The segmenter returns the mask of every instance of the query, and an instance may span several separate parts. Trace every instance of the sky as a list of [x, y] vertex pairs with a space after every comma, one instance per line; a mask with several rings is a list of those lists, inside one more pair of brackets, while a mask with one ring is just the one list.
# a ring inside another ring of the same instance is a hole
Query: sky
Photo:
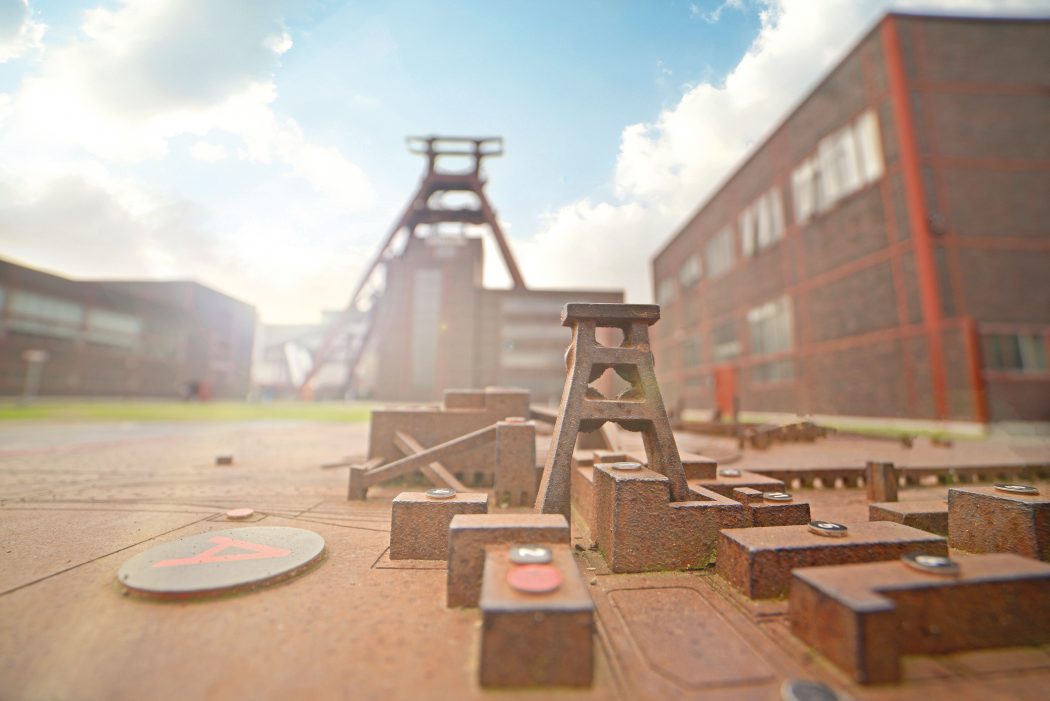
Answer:
[[[318, 322], [322, 310], [344, 307], [358, 277], [418, 184], [424, 162], [404, 149], [406, 135], [502, 135], [507, 149], [503, 157], [486, 161], [487, 191], [530, 287], [624, 288], [631, 302], [651, 301], [649, 260], [714, 189], [887, 10], [979, 15], [1049, 16], [1050, 0], [461, 0], [457, 2], [318, 0], [0, 0], [0, 257], [75, 278], [193, 279], [254, 305], [265, 323]], [[498, 286], [508, 281], [491, 248], [487, 251], [486, 282]]]

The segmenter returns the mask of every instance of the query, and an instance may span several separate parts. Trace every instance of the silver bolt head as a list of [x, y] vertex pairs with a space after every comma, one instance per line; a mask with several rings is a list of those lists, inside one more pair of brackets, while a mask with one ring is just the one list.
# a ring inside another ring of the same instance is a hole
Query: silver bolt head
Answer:
[[809, 522], [808, 527], [809, 531], [822, 536], [831, 537], [845, 537], [848, 533], [848, 527], [842, 524], [826, 521], [814, 520]]
[[919, 553], [909, 553], [902, 556], [901, 560], [906, 565], [914, 569], [925, 573], [934, 574], [945, 576], [956, 576], [959, 572], [959, 567], [957, 563], [944, 556]]
[[850, 697], [835, 691], [823, 683], [811, 680], [799, 679], [788, 679], [781, 685], [781, 701], [850, 701]]
[[785, 492], [764, 492], [762, 495], [764, 499], [770, 501], [785, 502], [792, 501], [794, 497], [790, 494]]
[[511, 562], [518, 564], [545, 564], [552, 561], [552, 549], [546, 546], [530, 544], [512, 546], [509, 551], [509, 558]]
[[1035, 495], [1039, 494], [1039, 490], [1035, 487], [1027, 485], [1015, 484], [995, 484], [994, 486], [996, 490], [1008, 493], [1030, 495]]
[[741, 477], [741, 470], [734, 468], [722, 468], [718, 470], [718, 475], [724, 477]]
[[438, 488], [434, 488], [428, 489], [425, 493], [426, 496], [431, 499], [450, 499], [455, 497], [457, 493], [455, 489], [448, 487], [440, 487]]
[[635, 461], [621, 461], [619, 462], [614, 462], [609, 465], [610, 469], [621, 471], [633, 471], [642, 469], [642, 464]]

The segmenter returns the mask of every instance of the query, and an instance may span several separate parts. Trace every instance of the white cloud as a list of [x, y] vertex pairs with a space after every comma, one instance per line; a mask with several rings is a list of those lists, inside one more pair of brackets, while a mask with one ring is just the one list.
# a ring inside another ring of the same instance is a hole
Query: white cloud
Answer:
[[[179, 0], [158, 0], [151, 2], [125, 2], [115, 9], [97, 8], [86, 13], [79, 40], [48, 50], [38, 73], [27, 77], [14, 97], [0, 142], [0, 153], [8, 164], [47, 158], [82, 157], [85, 153], [108, 163], [134, 164], [166, 156], [173, 137], [222, 132], [243, 140], [250, 161], [277, 166], [287, 175], [304, 179], [335, 206], [356, 210], [372, 205], [375, 196], [365, 174], [336, 149], [313, 143], [292, 119], [278, 115], [273, 106], [277, 96], [273, 78], [281, 57], [293, 44], [284, 27], [278, 3], [272, 0], [224, 0], [220, 2], [187, 2]], [[334, 186], [327, 177], [334, 173], [343, 179]]]
[[743, 0], [725, 0], [711, 10], [706, 11], [694, 3], [690, 3], [690, 12], [692, 17], [701, 19], [706, 22], [713, 24], [719, 21], [723, 12], [728, 9], [733, 9], [740, 10], [743, 6]]
[[44, 24], [34, 21], [32, 17], [32, 11], [27, 0], [0, 0], [0, 63], [4, 63], [20, 56], [32, 49], [40, 48], [46, 28]]
[[190, 155], [195, 159], [206, 162], [215, 162], [225, 160], [229, 157], [228, 151], [223, 146], [205, 141], [199, 141], [190, 146]]
[[[626, 288], [631, 301], [651, 299], [648, 261], [687, 215], [703, 203], [717, 185], [841, 56], [855, 43], [885, 9], [901, 9], [995, 14], [1045, 12], [1050, 10], [1049, 0], [966, 0], [938, 2], [911, 0], [762, 0], [759, 33], [746, 53], [720, 84], [708, 81], [688, 89], [676, 105], [661, 112], [654, 122], [630, 125], [623, 130], [613, 182], [615, 196], [610, 202], [576, 201], [553, 211], [541, 233], [520, 245], [530, 283]], [[737, 4], [729, 2], [720, 5], [717, 12]]]

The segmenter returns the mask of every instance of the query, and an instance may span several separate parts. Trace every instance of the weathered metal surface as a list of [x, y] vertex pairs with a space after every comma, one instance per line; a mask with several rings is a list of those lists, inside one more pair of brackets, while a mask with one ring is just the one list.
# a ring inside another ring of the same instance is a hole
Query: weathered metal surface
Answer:
[[734, 489], [741, 488], [748, 488], [755, 489], [761, 492], [780, 491], [785, 490], [785, 484], [782, 480], [754, 472], [732, 468], [735, 472], [724, 473], [720, 470], [712, 477], [691, 481], [692, 485], [701, 487], [727, 497], [731, 497]]
[[493, 490], [496, 503], [513, 506], [534, 506], [538, 484], [536, 464], [536, 425], [532, 422], [507, 420], [496, 423], [497, 432], [495, 445], [496, 453], [493, 468]]
[[745, 506], [746, 517], [745, 526], [803, 525], [810, 521], [810, 506], [808, 502], [791, 500], [780, 503], [766, 499], [763, 492], [747, 487], [733, 488], [731, 497]]
[[324, 553], [325, 541], [318, 533], [302, 529], [281, 527], [246, 527], [232, 530], [207, 532], [161, 544], [129, 559], [118, 569], [117, 578], [123, 586], [134, 593], [160, 598], [181, 598], [210, 595], [235, 590], [249, 589], [291, 577], [305, 570]]
[[749, 598], [758, 599], [786, 596], [791, 585], [791, 572], [797, 568], [897, 559], [907, 552], [927, 552], [932, 554], [947, 555], [946, 539], [889, 521], [848, 523], [849, 535], [841, 538], [828, 538], [812, 533], [806, 525], [759, 528], [731, 529], [722, 531], [718, 542], [717, 571]]
[[896, 561], [801, 569], [793, 573], [789, 611], [792, 631], [862, 684], [895, 683], [901, 679], [900, 656], [910, 654], [936, 654], [993, 647], [1044, 644], [1050, 641], [1050, 565], [1011, 554], [993, 554], [958, 558], [959, 573], [955, 578], [922, 572]]
[[867, 497], [870, 502], [896, 502], [898, 498], [898, 490], [899, 478], [897, 469], [892, 462], [880, 462], [868, 461], [865, 468], [865, 481], [867, 493]]
[[[608, 420], [627, 430], [642, 433], [650, 469], [666, 476], [672, 501], [686, 501], [690, 499], [686, 477], [658, 387], [649, 340], [649, 327], [659, 319], [659, 307], [654, 305], [600, 304], [569, 303], [562, 312], [562, 324], [572, 328], [572, 341], [566, 355], [568, 375], [539, 489], [536, 510], [542, 513], [558, 513], [570, 519], [571, 462], [578, 434], [597, 430]], [[617, 398], [606, 398], [589, 385], [611, 369], [631, 386]], [[597, 328], [617, 328], [623, 331], [623, 341], [619, 347], [601, 346], [596, 337]]]
[[558, 514], [490, 514], [486, 515], [456, 515], [450, 523], [446, 599], [447, 607], [470, 607], [477, 606], [480, 594], [485, 557], [485, 547], [491, 545], [509, 546], [524, 543], [547, 545], [570, 543], [570, 533], [567, 521]]
[[392, 500], [392, 516], [390, 542], [390, 560], [412, 559], [419, 560], [447, 560], [449, 544], [449, 525], [455, 516], [461, 514], [486, 514], [488, 509], [489, 494], [483, 493], [456, 493], [449, 498], [434, 499], [421, 492], [403, 492]]
[[1009, 552], [1050, 562], [1050, 494], [1016, 494], [1003, 492], [993, 487], [951, 488], [948, 493], [948, 527], [950, 544], [954, 548], [976, 553]]
[[948, 536], [948, 508], [947, 501], [943, 499], [899, 502], [873, 503], [869, 505], [869, 521], [890, 521], [899, 523], [940, 535]]
[[[535, 424], [523, 421], [499, 421], [494, 424], [425, 448], [421, 442], [406, 430], [395, 430], [393, 441], [395, 446], [405, 457], [383, 464], [372, 464], [368, 466], [351, 466], [349, 477], [348, 499], [365, 499], [370, 487], [419, 471], [434, 484], [462, 491], [469, 491], [442, 461], [453, 460], [457, 472], [471, 472], [492, 477], [492, 485], [498, 501], [504, 505], [531, 506], [535, 498], [536, 487]], [[472, 461], [463, 458], [480, 448], [488, 450], [488, 462], [481, 469]]]
[[[587, 686], [591, 684], [593, 673], [594, 606], [587, 585], [581, 577], [568, 545], [552, 546], [552, 563], [545, 565], [518, 565], [510, 561], [507, 547], [490, 546], [485, 549], [484, 572], [480, 598], [482, 617], [481, 648], [479, 675], [481, 685], [486, 687], [523, 686]], [[511, 584], [515, 576], [531, 568], [547, 568], [562, 578], [557, 587], [549, 591], [522, 591]]]
[[714, 553], [720, 528], [745, 526], [745, 508], [740, 503], [701, 488], [690, 490], [691, 501], [670, 502], [669, 481], [666, 476], [647, 469], [629, 471], [615, 470], [611, 465], [599, 464], [594, 467], [595, 493], [593, 536], [613, 572], [634, 572], [701, 567], [709, 563]]
[[[368, 458], [379, 457], [388, 462], [398, 459], [403, 455], [394, 442], [397, 430], [412, 434], [425, 448], [433, 446], [492, 425], [508, 417], [530, 416], [529, 391], [522, 389], [493, 387], [482, 390], [445, 389], [443, 407], [396, 407], [375, 409], [372, 413], [369, 431]], [[490, 468], [491, 450], [476, 449], [460, 455], [460, 460], [470, 472]]]

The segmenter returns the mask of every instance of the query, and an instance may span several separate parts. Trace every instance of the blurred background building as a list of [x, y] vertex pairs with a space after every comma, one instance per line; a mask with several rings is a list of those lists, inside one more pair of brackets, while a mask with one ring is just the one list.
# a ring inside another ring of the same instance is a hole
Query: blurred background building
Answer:
[[[560, 324], [560, 314], [566, 302], [623, 302], [623, 290], [540, 290], [528, 288], [485, 192], [484, 158], [503, 155], [502, 138], [430, 136], [408, 138], [409, 150], [426, 158], [427, 164], [418, 187], [356, 287], [346, 311], [329, 325], [319, 343], [311, 345], [311, 366], [299, 384], [302, 396], [321, 397], [356, 396], [387, 400], [438, 400], [446, 388], [479, 388], [489, 386], [511, 386], [529, 389], [535, 402], [558, 403], [565, 380], [564, 355], [572, 333]], [[483, 236], [489, 235], [511, 282], [509, 289], [486, 288], [483, 281], [484, 251]]]
[[753, 152], [652, 260], [655, 299], [663, 308], [663, 321], [654, 328], [657, 369], [669, 406], [701, 410], [780, 412], [969, 420], [1050, 419], [1048, 340], [1050, 336], [1050, 47], [1050, 22], [1043, 20], [987, 20], [888, 14]]
[[254, 308], [198, 283], [187, 281], [121, 281], [73, 280], [0, 260], [0, 395], [22, 395], [31, 362], [40, 363], [37, 392], [42, 395], [65, 396], [244, 398], [248, 393], [256, 314]]

